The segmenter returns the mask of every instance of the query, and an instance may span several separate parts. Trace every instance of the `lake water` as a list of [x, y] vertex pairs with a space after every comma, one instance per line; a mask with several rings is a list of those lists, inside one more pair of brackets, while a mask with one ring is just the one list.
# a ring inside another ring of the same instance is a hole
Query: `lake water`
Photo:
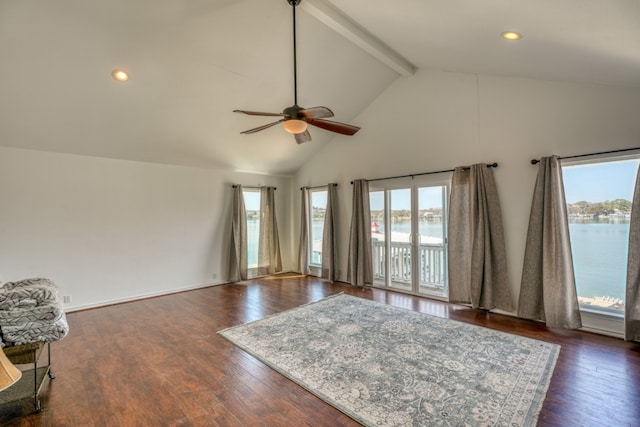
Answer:
[[[592, 298], [598, 296], [606, 296], [625, 299], [626, 271], [628, 244], [629, 222], [623, 220], [615, 222], [578, 221], [569, 223], [577, 291], [579, 296]], [[423, 235], [442, 238], [442, 223], [438, 222], [423, 221], [419, 223], [419, 233]], [[411, 225], [409, 221], [393, 224], [392, 230], [409, 234]], [[383, 226], [379, 226], [380, 232], [384, 232]], [[511, 278], [516, 281], [520, 278]]]
[[[428, 236], [443, 239], [443, 226], [442, 222], [436, 221], [419, 221], [419, 234], [423, 236]], [[393, 223], [392, 230], [393, 231], [404, 233], [411, 233], [411, 221], [402, 221], [402, 222]], [[378, 224], [378, 229], [380, 233], [384, 233], [384, 225], [379, 223]]]
[[247, 234], [248, 256], [248, 267], [257, 267], [258, 261], [258, 247], [259, 225], [260, 221], [257, 219], [247, 219]]
[[629, 222], [570, 222], [569, 226], [578, 295], [584, 297], [607, 296], [624, 299], [625, 295], [628, 246]]
[[[629, 224], [628, 221], [610, 222], [600, 222], [570, 221], [569, 225], [575, 270], [576, 284], [579, 296], [592, 298], [598, 296], [606, 296], [624, 299], [625, 295]], [[443, 238], [442, 223], [433, 221], [420, 221], [419, 230], [420, 235]], [[391, 231], [410, 233], [410, 221], [394, 223]], [[249, 240], [249, 265], [257, 263], [257, 259], [253, 253], [257, 254], [257, 242]], [[250, 230], [249, 235], [257, 235], [258, 221], [248, 221]], [[322, 222], [315, 221], [313, 225], [315, 233], [319, 234], [322, 227]], [[385, 228], [379, 223], [379, 231], [383, 233]], [[520, 278], [511, 278], [518, 281]]]

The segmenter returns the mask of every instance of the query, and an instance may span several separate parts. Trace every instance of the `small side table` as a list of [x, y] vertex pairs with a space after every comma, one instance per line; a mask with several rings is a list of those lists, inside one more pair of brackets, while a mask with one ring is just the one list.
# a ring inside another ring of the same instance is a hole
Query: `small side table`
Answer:
[[[51, 370], [51, 352], [49, 343], [40, 342], [32, 343], [3, 348], [8, 359], [15, 365], [26, 364], [33, 364], [33, 368], [22, 371], [22, 376], [18, 382], [6, 389], [0, 392], [0, 406], [30, 398], [33, 398], [35, 411], [38, 412], [42, 411], [39, 395], [46, 376], [51, 379], [55, 378]], [[38, 362], [45, 344], [47, 347], [47, 354], [46, 365], [38, 366]]]

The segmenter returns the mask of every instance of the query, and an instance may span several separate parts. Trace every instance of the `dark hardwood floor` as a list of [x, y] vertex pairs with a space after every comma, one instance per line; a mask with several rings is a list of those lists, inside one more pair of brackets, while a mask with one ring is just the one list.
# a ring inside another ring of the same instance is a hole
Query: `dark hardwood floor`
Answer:
[[332, 283], [294, 275], [281, 276], [207, 288], [68, 314], [70, 333], [65, 339], [52, 345], [52, 365], [56, 378], [45, 383], [42, 395], [43, 412], [34, 415], [31, 401], [0, 408], [0, 426], [153, 426], [355, 426], [359, 424], [297, 385], [264, 365], [217, 334], [220, 329], [247, 322], [343, 291], [349, 294], [442, 317], [458, 320], [559, 344], [562, 348], [539, 420], [539, 426], [640, 426], [640, 346], [617, 339], [576, 331], [550, 330], [537, 323], [416, 297], [373, 289], [358, 289], [342, 283]]

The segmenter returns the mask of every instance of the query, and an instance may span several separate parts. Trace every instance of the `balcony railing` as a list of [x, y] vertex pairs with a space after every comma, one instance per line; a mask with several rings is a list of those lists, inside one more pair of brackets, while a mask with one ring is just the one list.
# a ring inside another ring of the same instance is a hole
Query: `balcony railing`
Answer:
[[[430, 288], [443, 289], [446, 284], [446, 275], [444, 245], [440, 244], [431, 244], [421, 243], [418, 247], [418, 256], [420, 261], [418, 269], [419, 286], [426, 286]], [[411, 243], [403, 242], [390, 242], [390, 255], [389, 270], [391, 283], [399, 283], [410, 284], [412, 275]], [[381, 280], [385, 280], [385, 253], [386, 247], [384, 241], [374, 239], [372, 243], [372, 258], [374, 279]]]

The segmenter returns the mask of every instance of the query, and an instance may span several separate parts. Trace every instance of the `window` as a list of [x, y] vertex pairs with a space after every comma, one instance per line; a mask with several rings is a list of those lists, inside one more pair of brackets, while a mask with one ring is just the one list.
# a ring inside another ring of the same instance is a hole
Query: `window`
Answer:
[[327, 201], [327, 190], [317, 189], [313, 189], [309, 191], [310, 203], [309, 221], [310, 227], [310, 248], [309, 252], [310, 256], [309, 263], [310, 267], [322, 267], [322, 257], [323, 237], [324, 225]]
[[422, 184], [399, 186], [395, 188], [375, 188], [370, 190], [370, 196], [372, 251], [372, 261], [374, 273], [374, 286], [393, 289], [416, 294], [444, 298], [448, 297], [446, 254], [446, 200], [448, 193], [448, 183], [426, 183]]
[[243, 193], [246, 211], [247, 229], [247, 257], [248, 261], [249, 275], [254, 275], [257, 273], [258, 261], [258, 246], [259, 238], [261, 213], [260, 208], [261, 203], [260, 191], [256, 189], [243, 189]]
[[639, 160], [635, 159], [612, 160], [583, 163], [563, 163], [563, 176], [577, 292], [581, 311], [598, 313], [621, 317], [624, 313], [627, 261], [630, 215], [634, 187]]

